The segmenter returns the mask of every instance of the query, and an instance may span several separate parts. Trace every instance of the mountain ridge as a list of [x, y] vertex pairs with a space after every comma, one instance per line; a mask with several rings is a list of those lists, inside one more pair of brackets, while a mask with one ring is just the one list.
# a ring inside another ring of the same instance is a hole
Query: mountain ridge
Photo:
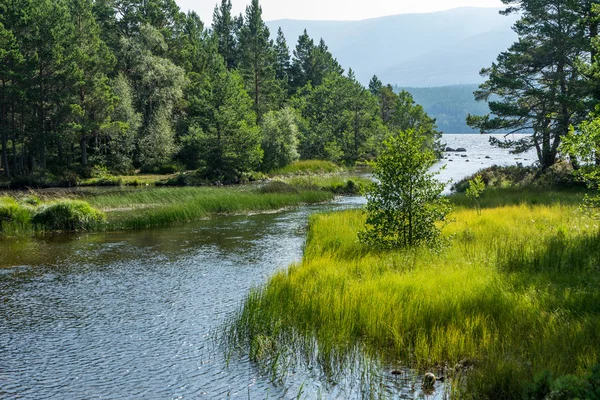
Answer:
[[[419, 13], [401, 14], [357, 21], [341, 21], [280, 19], [266, 22], [274, 37], [280, 25], [292, 51], [295, 47], [297, 39], [305, 29], [315, 41], [323, 38], [334, 56], [347, 71], [351, 67], [359, 80], [365, 85], [375, 73], [386, 83], [417, 87], [480, 83], [479, 71], [493, 62], [498, 54], [516, 40], [516, 35], [511, 28], [517, 16], [502, 16], [498, 12], [502, 8], [461, 7], [448, 10], [429, 13]], [[443, 60], [437, 59], [430, 54], [445, 52]], [[486, 35], [490, 32], [496, 33], [486, 41]]]

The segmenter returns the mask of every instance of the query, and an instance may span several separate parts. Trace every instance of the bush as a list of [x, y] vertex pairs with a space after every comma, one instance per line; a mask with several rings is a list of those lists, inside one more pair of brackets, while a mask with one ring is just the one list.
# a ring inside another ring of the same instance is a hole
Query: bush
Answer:
[[362, 193], [366, 189], [364, 184], [358, 181], [350, 179], [347, 181], [332, 185], [329, 189], [334, 193], [340, 195], [358, 195]]
[[166, 180], [157, 182], [155, 186], [179, 187], [183, 187], [192, 185], [193, 177], [184, 173], [180, 173]]
[[465, 193], [469, 187], [469, 181], [480, 175], [485, 185], [492, 188], [523, 187], [560, 188], [580, 186], [582, 187], [585, 185], [575, 179], [572, 168], [569, 163], [564, 162], [560, 162], [545, 170], [532, 166], [527, 167], [519, 166], [493, 166], [482, 170], [471, 176], [467, 177], [456, 183], [452, 187], [452, 191], [459, 193]]
[[31, 212], [26, 208], [18, 204], [17, 201], [9, 197], [0, 197], [0, 232], [6, 231], [8, 226], [11, 225], [21, 227], [25, 227], [29, 222], [31, 218]]
[[554, 400], [589, 399], [600, 399], [600, 363], [593, 368], [591, 372], [587, 377], [583, 378], [571, 375], [565, 375], [554, 379], [549, 372], [545, 371], [538, 375], [530, 385], [526, 389], [525, 398], [535, 400], [549, 399]]
[[32, 223], [39, 228], [50, 231], [84, 231], [89, 230], [105, 221], [105, 215], [101, 212], [91, 207], [87, 202], [72, 200], [62, 200], [40, 207], [35, 213], [32, 219]]
[[343, 171], [337, 164], [330, 161], [318, 160], [303, 160], [294, 162], [278, 170], [272, 171], [271, 175], [292, 175], [315, 174], [334, 173]]
[[295, 187], [280, 181], [274, 181], [266, 184], [260, 187], [259, 192], [263, 194], [270, 193], [297, 193], [300, 191]]

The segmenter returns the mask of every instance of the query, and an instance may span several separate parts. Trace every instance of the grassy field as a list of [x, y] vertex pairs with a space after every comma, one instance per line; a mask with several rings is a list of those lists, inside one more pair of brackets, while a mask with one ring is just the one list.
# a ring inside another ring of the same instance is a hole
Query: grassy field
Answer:
[[272, 364], [297, 353], [308, 363], [318, 363], [324, 372], [339, 370], [344, 356], [357, 348], [393, 367], [406, 366], [423, 371], [433, 369], [454, 377], [456, 398], [522, 399], [527, 386], [535, 376], [546, 370], [556, 376], [568, 374], [585, 376], [600, 360], [600, 234], [598, 223], [581, 214], [577, 207], [583, 195], [575, 192], [545, 192], [518, 190], [487, 192], [482, 199], [482, 213], [479, 217], [462, 195], [454, 198], [457, 207], [444, 233], [450, 240], [447, 248], [441, 251], [416, 250], [374, 251], [358, 243], [357, 234], [365, 220], [361, 210], [314, 216], [311, 220], [303, 262], [275, 275], [265, 287], [254, 290], [232, 322], [228, 335], [232, 347], [245, 349], [256, 360]]

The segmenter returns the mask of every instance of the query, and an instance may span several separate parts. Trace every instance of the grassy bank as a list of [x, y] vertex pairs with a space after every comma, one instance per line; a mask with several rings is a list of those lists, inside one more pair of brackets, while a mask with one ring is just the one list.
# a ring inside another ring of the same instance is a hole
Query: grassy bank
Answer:
[[570, 192], [531, 192], [521, 189], [516, 191], [487, 193], [482, 200], [483, 212], [479, 217], [460, 195], [454, 199], [459, 205], [453, 215], [455, 222], [447, 226], [444, 232], [450, 239], [449, 247], [443, 251], [411, 250], [384, 252], [370, 250], [356, 241], [356, 233], [363, 227], [364, 215], [359, 210], [312, 217], [303, 261], [274, 276], [266, 286], [253, 291], [232, 323], [229, 338], [234, 347], [244, 348], [255, 359], [267, 363], [276, 363], [293, 353], [310, 363], [318, 363], [324, 371], [333, 373], [347, 354], [357, 347], [393, 366], [407, 366], [421, 370], [439, 368], [454, 376], [457, 398], [520, 399], [535, 376], [546, 370], [556, 376], [571, 374], [583, 376], [600, 360], [600, 235], [597, 223], [582, 215], [577, 208], [582, 194]]
[[311, 204], [331, 200], [336, 195], [356, 195], [369, 181], [365, 178], [345, 174], [323, 176], [295, 176], [261, 184], [218, 187], [214, 186], [200, 187], [152, 187], [111, 189], [107, 190], [90, 188], [73, 191], [33, 192], [12, 192], [0, 198], [0, 234], [7, 236], [25, 236], [40, 233], [60, 231], [130, 230], [171, 225], [196, 220], [218, 214], [273, 211], [301, 204]]
[[187, 188], [163, 188], [115, 193], [110, 193], [89, 198], [88, 200], [91, 205], [105, 212], [107, 216], [107, 229], [115, 230], [130, 229], [138, 229], [175, 224], [199, 219], [218, 214], [227, 214], [247, 212], [261, 212], [280, 209], [306, 203], [316, 203], [330, 200], [335, 196], [332, 192], [314, 189], [308, 190], [296, 190], [292, 188], [280, 189], [273, 191], [248, 187], [191, 187]]

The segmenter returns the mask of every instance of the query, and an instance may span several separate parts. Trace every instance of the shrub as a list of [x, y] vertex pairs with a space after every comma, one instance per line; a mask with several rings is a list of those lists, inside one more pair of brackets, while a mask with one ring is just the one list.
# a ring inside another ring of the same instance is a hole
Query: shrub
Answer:
[[266, 184], [260, 187], [259, 192], [263, 194], [270, 193], [297, 193], [298, 189], [293, 186], [280, 181], [274, 181]]
[[0, 231], [5, 232], [10, 224], [15, 227], [25, 227], [29, 222], [31, 218], [31, 212], [26, 208], [18, 204], [17, 201], [9, 197], [0, 197]]
[[334, 173], [343, 171], [337, 164], [330, 161], [318, 160], [303, 160], [301, 161], [296, 161], [278, 170], [272, 171], [271, 175], [292, 175], [315, 174]]
[[106, 216], [101, 212], [93, 208], [87, 203], [83, 201], [69, 200], [62, 200], [41, 207], [35, 212], [32, 221], [35, 226], [44, 230], [53, 231], [83, 231], [88, 230], [104, 222]]
[[479, 175], [486, 187], [496, 188], [517, 187], [562, 188], [566, 187], [585, 186], [574, 178], [572, 167], [567, 162], [560, 162], [545, 170], [534, 166], [525, 167], [521, 166], [493, 166], [482, 170], [471, 176], [465, 178], [456, 183], [452, 187], [452, 191], [459, 193], [465, 193], [469, 187], [469, 181]]

